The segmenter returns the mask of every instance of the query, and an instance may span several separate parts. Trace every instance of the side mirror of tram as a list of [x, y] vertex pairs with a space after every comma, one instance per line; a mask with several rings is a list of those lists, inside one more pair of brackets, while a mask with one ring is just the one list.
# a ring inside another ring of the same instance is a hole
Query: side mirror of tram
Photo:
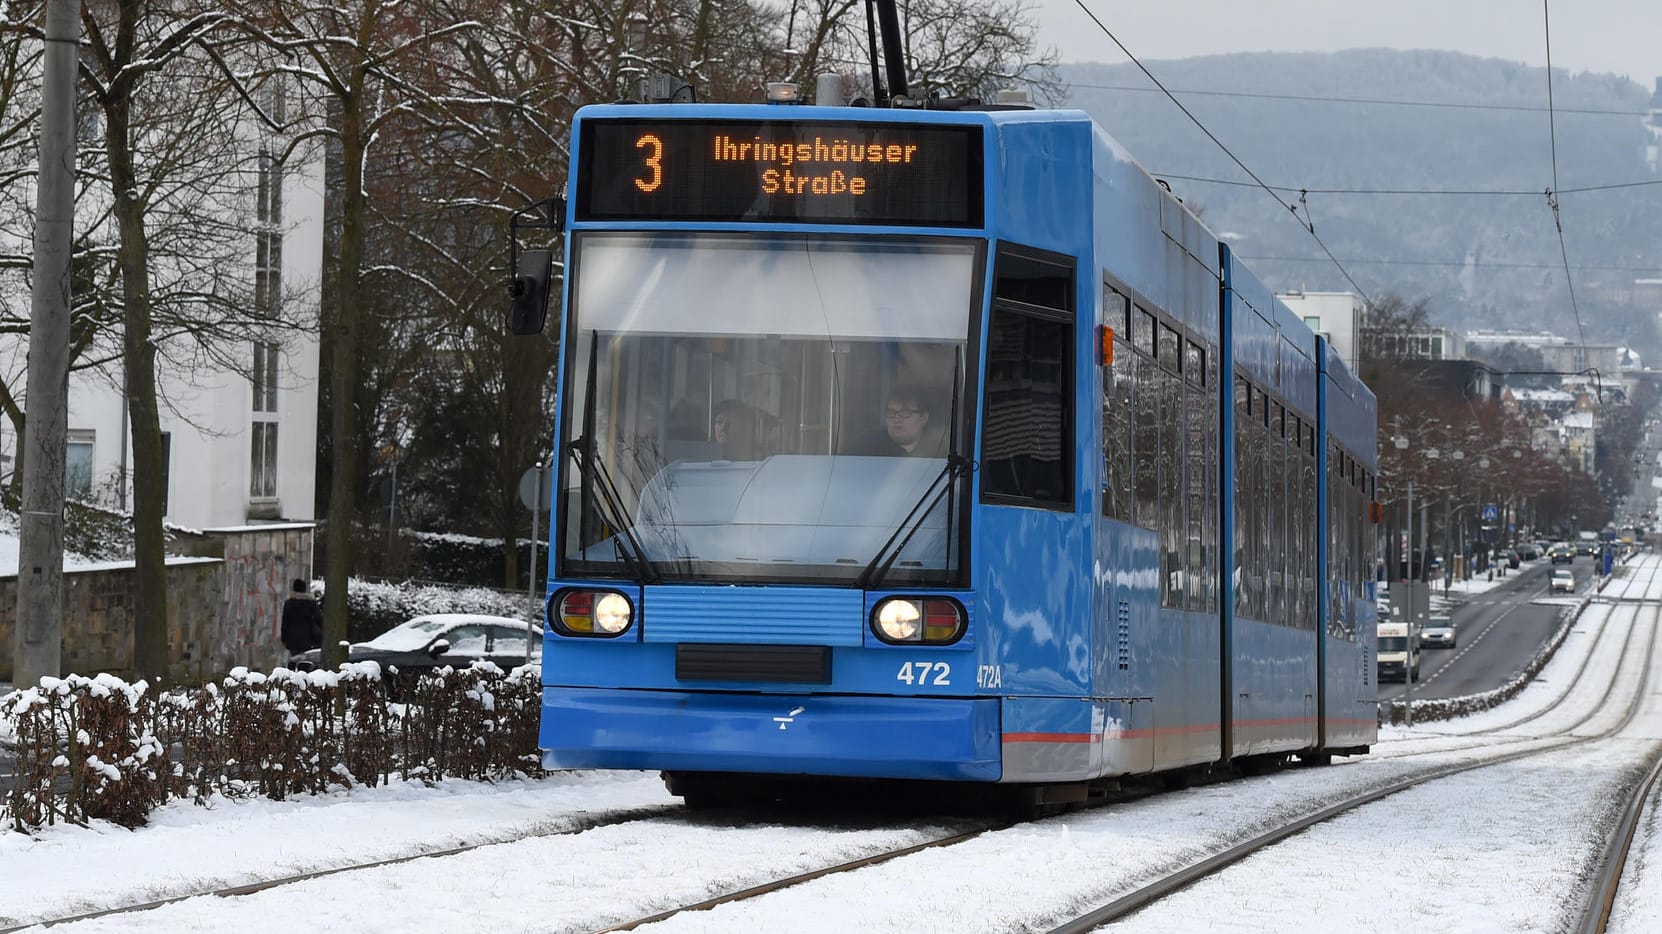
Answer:
[[527, 250], [519, 254], [518, 265], [510, 289], [511, 300], [510, 331], [516, 335], [533, 335], [541, 333], [545, 327], [552, 275], [553, 253], [548, 250]]

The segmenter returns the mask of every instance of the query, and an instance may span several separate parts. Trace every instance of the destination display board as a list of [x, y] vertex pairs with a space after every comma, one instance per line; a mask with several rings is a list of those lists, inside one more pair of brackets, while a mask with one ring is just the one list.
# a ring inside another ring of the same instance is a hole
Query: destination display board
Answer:
[[982, 130], [980, 126], [948, 126], [869, 122], [814, 121], [644, 120], [587, 120], [581, 124], [575, 213], [578, 220], [655, 220], [780, 222], [960, 227], [981, 227], [983, 220]]

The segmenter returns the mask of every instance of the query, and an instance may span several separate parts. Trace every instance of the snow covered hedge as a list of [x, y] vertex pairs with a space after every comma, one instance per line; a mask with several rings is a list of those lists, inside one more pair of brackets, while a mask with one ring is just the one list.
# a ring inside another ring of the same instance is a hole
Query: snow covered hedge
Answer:
[[143, 681], [131, 684], [109, 675], [44, 680], [39, 688], [16, 691], [0, 705], [0, 718], [15, 744], [17, 781], [0, 802], [0, 825], [24, 832], [56, 823], [106, 819], [129, 827], [143, 825], [152, 809], [176, 797], [202, 802], [213, 795], [285, 797], [394, 780], [485, 779], [538, 772], [537, 733], [540, 710], [540, 677], [535, 667], [505, 672], [489, 662], [462, 669], [441, 668], [420, 677], [401, 703], [390, 703], [378, 663], [344, 664], [338, 672], [274, 670], [269, 675], [238, 668], [219, 683], [157, 694]]
[[[435, 584], [404, 583], [394, 584], [351, 579], [348, 586], [349, 640], [353, 642], [366, 641], [415, 616], [439, 613], [476, 613], [526, 619], [533, 611], [526, 593], [511, 594], [481, 587], [459, 589]], [[536, 620], [541, 621], [542, 605], [536, 607]]]

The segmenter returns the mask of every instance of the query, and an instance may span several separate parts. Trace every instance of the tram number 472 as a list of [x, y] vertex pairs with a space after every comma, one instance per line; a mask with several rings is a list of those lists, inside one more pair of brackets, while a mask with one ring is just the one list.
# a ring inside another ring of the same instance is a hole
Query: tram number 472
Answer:
[[951, 667], [947, 662], [906, 662], [901, 665], [896, 676], [896, 680], [907, 685], [926, 686], [950, 686]]

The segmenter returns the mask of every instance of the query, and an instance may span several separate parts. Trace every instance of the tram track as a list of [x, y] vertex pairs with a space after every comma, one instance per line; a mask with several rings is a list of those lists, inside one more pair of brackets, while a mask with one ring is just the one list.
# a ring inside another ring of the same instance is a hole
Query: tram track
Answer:
[[467, 844], [315, 870], [229, 886], [184, 892], [156, 899], [50, 918], [32, 920], [0, 928], [0, 934], [10, 934], [32, 928], [44, 928], [120, 915], [141, 913], [196, 898], [210, 897], [229, 898], [245, 896], [333, 876], [399, 865], [425, 859], [450, 857], [491, 847], [542, 838], [576, 835], [601, 828], [635, 822], [672, 818], [685, 813], [684, 808], [677, 804], [659, 807], [631, 808], [596, 814], [577, 814], [544, 822], [556, 826], [540, 826]]
[[[1598, 718], [1620, 677], [1612, 678], [1600, 700], [1573, 726], [1558, 733], [1561, 738], [1527, 749], [1519, 749], [1471, 761], [1416, 771], [1360, 793], [1354, 794], [1293, 820], [1257, 834], [1118, 895], [1102, 906], [1050, 927], [1050, 934], [1082, 934], [1140, 911], [1208, 877], [1224, 871], [1307, 830], [1411, 788], [1470, 772], [1609, 740], [1629, 727], [1644, 704], [1653, 671], [1662, 613], [1653, 613], [1641, 671], [1619, 721], [1593, 734], [1579, 737], [1573, 732]], [[1648, 787], [1633, 793], [1595, 875], [1595, 884], [1585, 912], [1597, 912], [1606, 917], [1621, 873], [1620, 858], [1614, 855], [1618, 846], [1624, 855], [1642, 806]], [[1624, 639], [1623, 661], [1631, 658], [1625, 650], [1637, 622]], [[1653, 781], [1658, 768], [1654, 765], [1647, 781]]]
[[[1464, 772], [1544, 754], [1613, 735], [1635, 717], [1638, 700], [1631, 701], [1621, 724], [1590, 736], [1572, 737], [1605, 707], [1623, 679], [1612, 678], [1594, 703], [1585, 690], [1566, 689], [1540, 710], [1470, 735], [1500, 741], [1499, 733], [1536, 723], [1575, 699], [1590, 704], [1590, 711], [1570, 725], [1513, 740], [1508, 744], [1529, 743], [1532, 747], [1474, 761], [1417, 768], [1384, 784], [1360, 788], [1343, 800], [1330, 802], [1303, 816], [1211, 854], [1165, 880], [1147, 884], [1117, 898], [1111, 905], [1121, 917], [1308, 828], [1401, 791]], [[0, 930], [0, 934], [35, 926], [43, 927], [150, 910], [206, 895], [228, 898], [252, 895], [314, 880], [429, 858], [453, 857], [494, 846], [545, 837], [567, 836], [637, 821], [676, 824], [701, 823], [699, 819], [663, 820], [687, 814], [678, 804], [657, 808], [638, 808], [556, 828], [547, 827], [460, 846], [177, 895], [135, 904], [32, 922]], [[1021, 822], [989, 821], [914, 843], [848, 858], [825, 860], [825, 864], [757, 883], [758, 866], [743, 867], [752, 884], [623, 922], [597, 920], [572, 930], [630, 930], [680, 915], [752, 899], [922, 853], [949, 849]], [[1619, 608], [1614, 606], [1593, 635], [1599, 640], [1622, 638], [1619, 654], [1626, 657], [1641, 624], [1630, 618], [1623, 627]], [[1649, 678], [1658, 625], [1652, 622], [1641, 682]], [[1458, 755], [1469, 747], [1418, 751], [1384, 758]], [[1573, 682], [1584, 682], [1597, 651], [1592, 648], [1576, 667]], [[1642, 587], [1637, 581], [1626, 591], [1642, 595], [1661, 572], [1654, 567]], [[1101, 920], [1080, 927], [1061, 927], [1056, 930], [1087, 930]], [[1642, 601], [1653, 614], [1658, 609]], [[1635, 699], [1644, 692], [1634, 688]]]
[[[1387, 760], [1450, 753], [1479, 748], [1493, 748], [1493, 739], [1544, 719], [1559, 709], [1574, 692], [1575, 686], [1583, 682], [1587, 668], [1597, 656], [1596, 644], [1610, 625], [1617, 611], [1626, 608], [1637, 614], [1639, 607], [1648, 603], [1644, 596], [1658, 580], [1662, 580], [1662, 563], [1652, 563], [1650, 574], [1641, 581], [1637, 575], [1624, 581], [1622, 603], [1609, 606], [1589, 635], [1595, 643], [1580, 659], [1564, 690], [1558, 693], [1543, 707], [1501, 724], [1470, 731], [1438, 733], [1437, 737], [1458, 741], [1462, 739], [1484, 740], [1455, 745], [1441, 745], [1431, 749], [1409, 749], [1395, 748], [1407, 743], [1426, 743], [1425, 737], [1403, 737], [1376, 745], [1369, 757], [1376, 760]], [[1556, 730], [1537, 736], [1520, 737], [1513, 742], [1522, 743], [1563, 734], [1575, 729], [1579, 723], [1565, 729]], [[1625, 656], [1635, 623], [1629, 620], [1629, 631], [1620, 653]], [[1567, 624], [1572, 627], [1579, 624], [1573, 619]], [[1629, 597], [1636, 589], [1640, 597]]]
[[1652, 748], [1648, 768], [1643, 776], [1629, 785], [1619, 816], [1598, 859], [1590, 884], [1590, 895], [1583, 907], [1579, 921], [1575, 928], [1578, 934], [1604, 934], [1609, 923], [1641, 816], [1654, 795], [1658, 779], [1662, 774], [1662, 743]]

